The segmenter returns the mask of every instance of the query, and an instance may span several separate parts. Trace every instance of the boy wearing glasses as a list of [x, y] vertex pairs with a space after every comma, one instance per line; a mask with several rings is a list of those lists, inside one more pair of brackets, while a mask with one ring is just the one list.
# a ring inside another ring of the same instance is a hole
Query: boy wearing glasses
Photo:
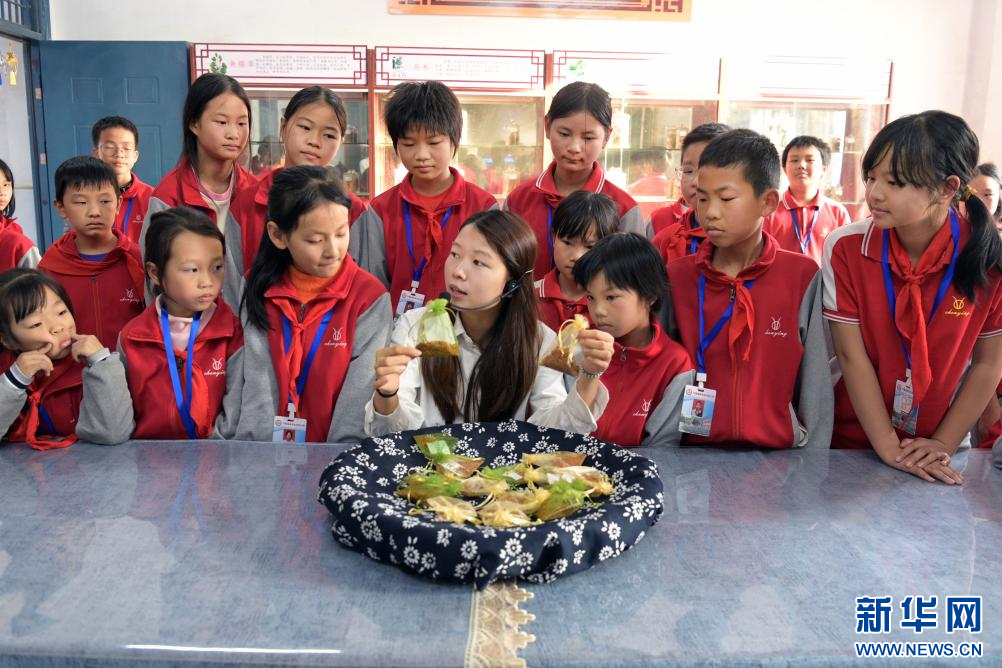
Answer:
[[92, 129], [93, 146], [92, 155], [111, 167], [114, 171], [120, 197], [120, 204], [113, 227], [138, 244], [149, 201], [154, 188], [142, 181], [131, 171], [139, 158], [138, 145], [138, 130], [130, 120], [121, 116], [110, 116], [97, 120]]

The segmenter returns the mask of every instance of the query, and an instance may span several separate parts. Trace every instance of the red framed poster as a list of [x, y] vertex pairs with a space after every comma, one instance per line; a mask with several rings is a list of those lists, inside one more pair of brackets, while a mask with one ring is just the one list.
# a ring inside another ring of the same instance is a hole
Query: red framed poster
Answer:
[[394, 14], [416, 14], [550, 18], [592, 18], [611, 19], [691, 21], [692, 0], [561, 0], [557, 2], [544, 0], [389, 0], [389, 13]]
[[244, 85], [262, 88], [277, 87], [296, 88], [311, 85], [321, 85], [334, 88], [366, 88], [368, 81], [367, 47], [363, 45], [247, 44], [239, 43], [195, 43], [192, 48], [193, 77], [209, 72], [221, 72], [236, 78]]

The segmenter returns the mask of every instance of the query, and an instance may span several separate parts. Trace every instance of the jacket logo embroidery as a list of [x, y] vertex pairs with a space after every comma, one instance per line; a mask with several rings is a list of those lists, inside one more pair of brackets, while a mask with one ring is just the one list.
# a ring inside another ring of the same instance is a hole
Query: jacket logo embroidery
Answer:
[[134, 288], [127, 288], [125, 292], [125, 297], [120, 300], [122, 302], [133, 303], [137, 303], [140, 301], [136, 296]]
[[211, 371], [206, 371], [203, 375], [207, 377], [223, 376], [227, 375], [223, 363], [223, 358], [212, 358]]
[[956, 317], [969, 317], [972, 309], [966, 308], [966, 297], [952, 297], [952, 308], [946, 311], [944, 315]]
[[770, 328], [765, 333], [766, 336], [785, 338], [788, 336], [788, 332], [782, 329], [782, 316], [778, 317], [771, 317], [770, 315], [771, 323]]
[[343, 328], [333, 328], [331, 334], [330, 339], [324, 345], [328, 347], [340, 348], [341, 347], [346, 347], [346, 344], [343, 340]]
[[642, 402], [641, 409], [633, 414], [634, 417], [639, 417], [644, 418], [648, 417], [652, 402], [651, 400], [643, 400]]

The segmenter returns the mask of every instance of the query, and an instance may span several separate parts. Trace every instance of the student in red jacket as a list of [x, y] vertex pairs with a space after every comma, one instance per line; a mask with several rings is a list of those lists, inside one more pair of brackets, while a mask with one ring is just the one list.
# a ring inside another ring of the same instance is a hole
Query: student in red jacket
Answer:
[[228, 366], [228, 378], [224, 409], [216, 424], [217, 436], [247, 440], [334, 442], [364, 439], [363, 410], [371, 394], [376, 351], [386, 343], [392, 318], [387, 292], [375, 278], [360, 268], [348, 253], [351, 202], [334, 170], [328, 167], [298, 166], [279, 171], [269, 192], [267, 238], [255, 259], [242, 302], [245, 344]]
[[557, 92], [544, 119], [544, 130], [555, 160], [534, 180], [522, 183], [508, 195], [503, 208], [518, 214], [530, 224], [537, 236], [538, 250], [534, 271], [535, 277], [543, 276], [554, 267], [551, 231], [554, 211], [562, 199], [578, 189], [606, 194], [616, 203], [620, 219], [619, 231], [645, 234], [643, 215], [635, 200], [625, 191], [607, 180], [597, 160], [608, 141], [612, 130], [612, 108], [610, 95], [596, 83], [572, 82]]
[[[340, 147], [348, 127], [347, 111], [340, 97], [329, 89], [318, 86], [312, 86], [298, 91], [285, 107], [280, 127], [280, 134], [285, 150], [284, 168], [302, 165], [329, 166]], [[231, 205], [232, 219], [237, 225], [229, 228], [227, 234], [239, 235], [239, 243], [228, 241], [228, 265], [244, 276], [248, 275], [261, 243], [267, 216], [268, 192], [279, 167], [262, 174], [256, 182], [250, 184], [236, 194]], [[366, 209], [366, 204], [353, 193], [348, 193], [351, 200], [350, 220], [352, 225]]]
[[16, 199], [14, 193], [14, 181], [12, 171], [4, 161], [0, 159], [0, 273], [16, 267], [36, 268], [40, 260], [40, 254], [33, 241], [23, 234], [23, 230], [14, 220], [16, 204]]
[[695, 215], [696, 191], [696, 177], [701, 153], [709, 142], [730, 130], [729, 126], [719, 123], [706, 123], [698, 126], [685, 136], [682, 147], [680, 181], [681, 197], [671, 205], [654, 211], [651, 215], [647, 233], [662, 256], [666, 264], [676, 258], [694, 254], [705, 236]]
[[[872, 448], [885, 464], [931, 482], [959, 483], [964, 478], [949, 465], [949, 458], [967, 442], [967, 434], [995, 393], [1002, 371], [1002, 241], [983, 202], [965, 187], [975, 173], [980, 142], [963, 119], [939, 110], [899, 118], [879, 131], [862, 159], [867, 204], [873, 218], [840, 228], [828, 237], [824, 255], [825, 309], [842, 376], [835, 390], [835, 426], [832, 447]], [[968, 219], [957, 214], [957, 202], [966, 204]]]
[[6, 441], [23, 442], [38, 450], [68, 447], [79, 439], [100, 443], [114, 444], [127, 440], [133, 425], [132, 405], [129, 401], [124, 371], [116, 353], [112, 353], [93, 336], [78, 334], [69, 298], [62, 286], [51, 278], [32, 269], [14, 269], [0, 275], [0, 302], [3, 306], [0, 318], [0, 370], [0, 433]]
[[92, 128], [92, 137], [93, 143], [92, 156], [99, 159], [114, 170], [121, 199], [119, 209], [115, 222], [115, 229], [138, 244], [153, 188], [139, 179], [132, 171], [139, 157], [138, 145], [139, 137], [138, 128], [128, 119], [121, 116], [110, 116], [98, 120]]
[[635, 234], [614, 234], [601, 240], [576, 263], [573, 272], [578, 283], [587, 287], [588, 308], [594, 327], [612, 335], [615, 340], [612, 360], [602, 376], [602, 382], [608, 388], [610, 399], [593, 435], [604, 440], [626, 446], [651, 445], [678, 445], [680, 441], [679, 418], [684, 388], [692, 383], [694, 378], [693, 365], [685, 349], [666, 335], [654, 316], [668, 288], [664, 264], [649, 241]]
[[154, 302], [122, 330], [118, 347], [126, 370], [136, 423], [132, 439], [199, 439], [208, 437], [222, 408], [230, 361], [243, 345], [242, 328], [230, 308], [217, 300], [223, 284], [224, 266], [224, 238], [217, 226], [203, 214], [188, 208], [174, 208], [156, 213], [151, 219], [152, 227], [146, 238], [146, 268], [156, 296]]
[[601, 239], [617, 231], [619, 219], [615, 203], [607, 196], [588, 191], [576, 191], [563, 200], [556, 208], [552, 230], [555, 267], [533, 284], [536, 292], [540, 321], [554, 331], [559, 330], [562, 323], [578, 314], [587, 315], [588, 307], [585, 290], [575, 281], [574, 268], [577, 261]]
[[424, 305], [427, 299], [435, 299], [444, 288], [443, 268], [451, 246], [462, 224], [474, 213], [498, 207], [491, 193], [464, 179], [460, 172], [449, 165], [457, 151], [463, 127], [462, 112], [459, 100], [449, 88], [440, 82], [430, 81], [421, 83], [403, 83], [393, 88], [386, 102], [384, 120], [396, 153], [408, 173], [400, 183], [378, 196], [352, 229], [350, 255], [387, 287], [397, 315]]
[[669, 283], [680, 340], [697, 365], [697, 385], [686, 387], [680, 423], [687, 444], [775, 448], [828, 447], [832, 420], [832, 392], [821, 310], [821, 274], [811, 259], [779, 249], [775, 239], [762, 231], [763, 219], [777, 207], [780, 164], [776, 149], [767, 138], [749, 130], [734, 130], [711, 141], [700, 156], [696, 212], [708, 238], [695, 253], [668, 264]]
[[[139, 245], [144, 249], [150, 216], [158, 211], [177, 206], [185, 206], [204, 212], [224, 233], [231, 216], [230, 206], [232, 197], [255, 179], [238, 164], [238, 159], [247, 144], [251, 126], [251, 107], [246, 92], [238, 81], [224, 74], [205, 73], [192, 84], [185, 101], [182, 120], [184, 140], [183, 153], [176, 167], [164, 176], [151, 197]], [[231, 270], [226, 279], [222, 296], [232, 307], [236, 308], [242, 274]]]
[[766, 219], [764, 230], [774, 237], [783, 249], [803, 253], [820, 265], [825, 239], [831, 232], [851, 222], [848, 212], [842, 204], [821, 194], [820, 186], [829, 167], [831, 152], [827, 144], [819, 138], [810, 136], [798, 136], [788, 143], [782, 154], [782, 163], [789, 182], [789, 188], [782, 196], [778, 208]]
[[94, 332], [104, 346], [115, 350], [120, 329], [143, 310], [144, 278], [139, 249], [131, 240], [113, 228], [119, 200], [114, 172], [105, 164], [90, 156], [78, 156], [67, 160], [57, 168], [55, 175], [56, 198], [55, 207], [70, 229], [48, 249], [38, 266], [40, 270], [54, 277], [66, 290], [74, 305], [76, 320], [82, 331]]

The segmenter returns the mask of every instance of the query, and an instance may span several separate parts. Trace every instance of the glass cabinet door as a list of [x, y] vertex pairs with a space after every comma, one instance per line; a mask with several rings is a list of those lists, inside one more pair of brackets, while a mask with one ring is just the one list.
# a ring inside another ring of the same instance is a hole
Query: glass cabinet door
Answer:
[[[733, 102], [722, 121], [734, 127], [747, 127], [768, 136], [776, 146], [780, 154], [787, 143], [799, 134], [815, 136], [827, 142], [833, 154], [822, 191], [825, 195], [843, 203], [854, 221], [865, 218], [868, 214], [864, 199], [864, 189], [861, 167], [862, 156], [875, 134], [885, 124], [888, 106], [881, 104], [866, 104], [793, 101], [789, 102]], [[785, 173], [782, 178], [782, 190], [788, 186]]]
[[716, 121], [717, 105], [716, 101], [677, 101], [613, 98], [613, 132], [600, 161], [608, 179], [631, 194], [638, 203], [646, 218], [654, 210], [674, 201], [680, 196], [679, 181], [682, 141], [689, 130], [699, 124]]
[[[279, 134], [280, 124], [285, 108], [296, 91], [282, 90], [250, 90], [249, 92], [253, 117], [252, 129], [248, 152], [245, 157], [245, 166], [255, 175], [271, 168], [284, 165], [284, 151]], [[341, 145], [331, 164], [341, 175], [347, 189], [364, 199], [370, 198], [369, 185], [368, 103], [366, 93], [337, 91], [344, 103], [348, 114], [348, 127]]]
[[[458, 95], [462, 105], [464, 122], [460, 145], [451, 164], [462, 173], [465, 180], [476, 184], [495, 195], [500, 202], [521, 181], [535, 177], [543, 168], [543, 98], [464, 93]], [[399, 162], [381, 120], [376, 133], [377, 156], [376, 193], [381, 193], [401, 181], [406, 174], [406, 169]], [[379, 96], [379, 110], [380, 118], [385, 100], [385, 94]]]

